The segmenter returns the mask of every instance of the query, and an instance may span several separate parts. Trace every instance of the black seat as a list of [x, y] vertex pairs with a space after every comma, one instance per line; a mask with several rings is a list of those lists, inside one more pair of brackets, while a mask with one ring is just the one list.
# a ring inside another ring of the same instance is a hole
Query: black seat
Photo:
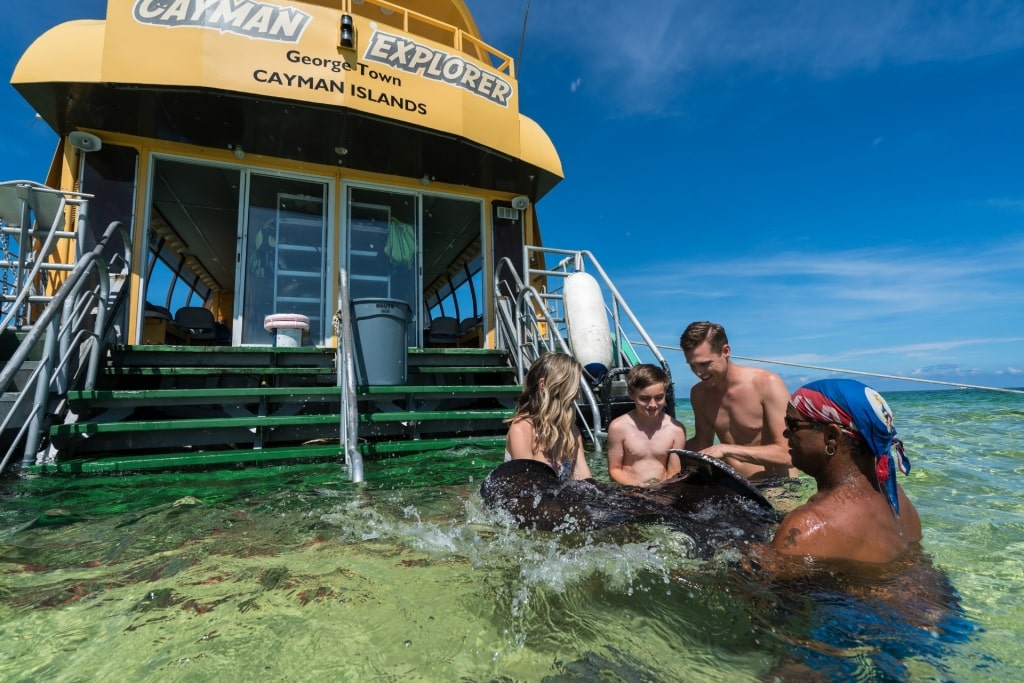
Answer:
[[431, 320], [428, 336], [428, 346], [454, 346], [457, 342], [459, 330], [459, 322], [456, 318], [445, 316], [441, 316]]
[[212, 312], [208, 309], [201, 307], [182, 307], [176, 312], [174, 319], [177, 324], [189, 330], [192, 342], [201, 341], [215, 342], [216, 338], [216, 322]]

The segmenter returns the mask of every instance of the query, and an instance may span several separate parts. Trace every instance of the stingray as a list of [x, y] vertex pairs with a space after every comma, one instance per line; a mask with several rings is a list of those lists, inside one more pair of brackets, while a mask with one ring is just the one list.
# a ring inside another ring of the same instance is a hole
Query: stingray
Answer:
[[661, 524], [682, 532], [694, 541], [696, 556], [709, 557], [722, 547], [752, 541], [767, 541], [769, 531], [779, 520], [779, 514], [758, 490], [730, 466], [715, 458], [691, 451], [673, 450], [680, 458], [683, 470], [672, 478], [651, 487], [636, 487], [590, 480], [561, 482], [552, 468], [545, 463], [531, 460], [514, 460], [501, 464], [486, 477], [480, 490], [485, 506], [509, 513], [519, 528], [561, 532], [590, 531], [623, 524]]

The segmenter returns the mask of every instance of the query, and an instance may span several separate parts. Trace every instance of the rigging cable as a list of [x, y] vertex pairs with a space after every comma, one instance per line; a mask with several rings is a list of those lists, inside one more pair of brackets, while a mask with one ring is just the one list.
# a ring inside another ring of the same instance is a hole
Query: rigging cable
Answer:
[[[960, 389], [974, 389], [1024, 395], [1024, 390], [976, 385], [895, 375], [826, 367], [782, 361], [760, 359], [735, 355], [731, 355], [735, 359], [766, 364], [782, 365], [792, 367], [828, 372], [872, 377], [948, 386]], [[681, 351], [678, 347], [673, 347], [661, 345], [657, 345], [658, 349]]]

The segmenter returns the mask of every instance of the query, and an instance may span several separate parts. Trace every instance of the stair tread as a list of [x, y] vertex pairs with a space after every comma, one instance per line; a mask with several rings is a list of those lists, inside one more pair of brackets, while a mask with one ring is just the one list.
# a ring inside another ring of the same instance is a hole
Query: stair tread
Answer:
[[262, 367], [186, 366], [161, 367], [137, 366], [105, 367], [103, 373], [109, 376], [174, 376], [197, 375], [333, 375], [337, 372], [333, 367], [307, 366]]
[[420, 373], [503, 373], [514, 374], [514, 369], [507, 366], [441, 366], [423, 365], [421, 366], [410, 366], [408, 370]]
[[[68, 401], [77, 408], [108, 408], [120, 405], [144, 405], [152, 407], [174, 405], [210, 405], [234, 403], [256, 403], [266, 398], [270, 403], [294, 403], [330, 399], [340, 400], [340, 391], [336, 385], [305, 387], [260, 387], [168, 389], [107, 390], [72, 391], [68, 393]], [[362, 399], [407, 398], [510, 397], [520, 394], [521, 388], [517, 385], [451, 385], [429, 386], [404, 385], [400, 386], [357, 386], [357, 398]]]
[[[165, 431], [292, 426], [338, 423], [342, 416], [338, 413], [325, 413], [323, 414], [283, 416], [190, 418], [155, 420], [125, 420], [117, 422], [82, 422], [54, 425], [49, 432], [56, 437], [77, 434], [111, 434], [144, 431]], [[359, 415], [360, 423], [404, 422], [419, 422], [449, 420], [502, 419], [509, 417], [514, 413], [511, 409], [465, 409], [449, 411], [403, 411], [381, 412]]]
[[[81, 474], [118, 472], [151, 469], [168, 469], [195, 466], [265, 462], [280, 460], [320, 459], [343, 458], [343, 448], [338, 442], [256, 449], [213, 451], [193, 451], [158, 454], [142, 454], [73, 459], [46, 465], [34, 465], [26, 467], [26, 471], [33, 473], [70, 473]], [[468, 436], [456, 439], [448, 438], [393, 441], [381, 443], [361, 443], [358, 448], [363, 455], [378, 455], [423, 452], [470, 445], [488, 449], [500, 449], [504, 443], [504, 436]]]
[[[67, 392], [69, 399], [78, 401], [153, 398], [202, 398], [218, 399], [236, 397], [275, 397], [301, 395], [318, 396], [330, 396], [339, 394], [339, 387], [333, 385], [309, 387], [258, 387], [170, 389], [106, 390], [88, 390]], [[374, 396], [384, 394], [410, 394], [423, 395], [446, 394], [475, 394], [519, 392], [521, 388], [517, 385], [398, 385], [394, 386], [357, 386], [357, 395]]]
[[113, 347], [113, 351], [118, 354], [136, 354], [158, 352], [167, 353], [202, 354], [246, 355], [271, 353], [285, 355], [308, 355], [313, 356], [334, 353], [334, 348], [329, 348], [308, 346], [302, 347], [279, 347], [251, 345], [247, 346], [203, 346], [147, 345], [142, 344], [138, 345], [118, 345]]
[[511, 409], [466, 409], [464, 410], [440, 411], [400, 411], [378, 412], [360, 415], [358, 420], [362, 423], [403, 422], [425, 422], [429, 421], [479, 419], [503, 419], [511, 417], [515, 412]]

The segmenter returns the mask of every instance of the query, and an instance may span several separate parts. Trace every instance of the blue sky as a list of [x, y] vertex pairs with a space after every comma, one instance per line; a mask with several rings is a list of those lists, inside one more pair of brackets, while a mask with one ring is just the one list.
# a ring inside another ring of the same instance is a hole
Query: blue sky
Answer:
[[[739, 356], [986, 386], [1024, 387], [1024, 3], [1004, 1], [861, 0], [854, 2], [648, 0], [641, 5], [604, 0], [532, 2], [520, 66], [520, 109], [543, 126], [561, 154], [566, 179], [537, 206], [547, 246], [592, 250], [657, 342], [675, 348], [681, 331], [691, 320], [708, 319], [723, 323]], [[8, 136], [0, 163], [3, 178], [42, 179], [55, 139], [10, 86], [2, 87], [0, 118]], [[43, 28], [70, 18], [103, 16], [104, 0], [54, 0], [44, 3], [16, 3], [6, 10], [0, 51], [6, 81], [19, 54]], [[526, 0], [468, 0], [485, 40], [514, 57], [518, 56]], [[791, 389], [822, 373], [772, 365]], [[668, 351], [674, 374], [683, 389], [694, 381], [678, 352]], [[929, 386], [867, 379], [881, 389], [917, 389]]]

